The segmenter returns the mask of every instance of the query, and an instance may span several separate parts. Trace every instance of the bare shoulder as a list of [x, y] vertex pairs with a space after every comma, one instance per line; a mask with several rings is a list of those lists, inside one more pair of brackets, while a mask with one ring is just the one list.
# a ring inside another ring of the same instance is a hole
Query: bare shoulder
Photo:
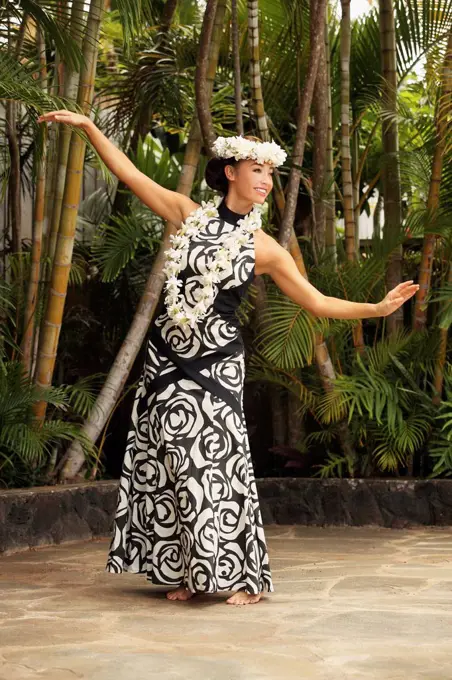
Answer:
[[180, 204], [181, 214], [181, 222], [185, 221], [189, 215], [195, 211], [200, 205], [187, 196], [181, 194], [181, 200]]
[[254, 232], [255, 256], [255, 274], [260, 275], [265, 273], [272, 274], [275, 265], [289, 255], [287, 251], [279, 244], [275, 238], [265, 233], [262, 229], [259, 229]]

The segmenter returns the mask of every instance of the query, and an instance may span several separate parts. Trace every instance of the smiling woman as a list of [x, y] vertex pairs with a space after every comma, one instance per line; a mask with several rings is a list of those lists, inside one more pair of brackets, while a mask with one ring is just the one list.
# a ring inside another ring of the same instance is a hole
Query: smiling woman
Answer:
[[[272, 143], [265, 144], [259, 139], [253, 136], [244, 136], [246, 137], [219, 138], [214, 148], [217, 155], [208, 162], [206, 168], [206, 182], [213, 189], [225, 195], [229, 194], [229, 203], [234, 203], [236, 209], [240, 212], [238, 203], [244, 203], [243, 209], [249, 208], [250, 196], [254, 202], [260, 202], [258, 197], [262, 197], [264, 202], [272, 188], [273, 163], [267, 162], [272, 159], [284, 162], [286, 155], [284, 151], [282, 156], [277, 156], [278, 151]], [[260, 161], [260, 157], [269, 159], [265, 162]], [[249, 143], [245, 148], [244, 141]], [[256, 149], [263, 150], [260, 154]], [[250, 152], [255, 157], [249, 157]], [[253, 197], [253, 192], [257, 193]]]

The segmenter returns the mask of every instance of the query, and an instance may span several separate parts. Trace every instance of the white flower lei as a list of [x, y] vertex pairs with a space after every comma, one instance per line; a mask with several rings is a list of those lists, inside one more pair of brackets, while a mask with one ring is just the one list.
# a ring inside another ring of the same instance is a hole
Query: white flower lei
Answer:
[[218, 218], [219, 214], [215, 201], [203, 202], [201, 206], [189, 215], [176, 234], [169, 237], [173, 247], [165, 251], [165, 264], [163, 271], [167, 277], [165, 285], [166, 294], [165, 303], [169, 317], [180, 326], [194, 328], [204, 317], [213, 303], [218, 291], [217, 283], [221, 280], [220, 273], [230, 265], [232, 259], [238, 255], [242, 246], [250, 241], [253, 232], [261, 227], [261, 213], [256, 207], [247, 215], [238, 221], [235, 230], [225, 234], [213, 258], [209, 258], [206, 267], [206, 271], [201, 277], [202, 288], [196, 292], [197, 303], [193, 306], [188, 304], [178, 289], [184, 284], [178, 277], [181, 270], [184, 254], [188, 252], [190, 240], [202, 230], [212, 218]]
[[267, 162], [277, 166], [282, 165], [285, 161], [287, 157], [287, 153], [274, 141], [268, 142], [257, 142], [249, 140], [242, 136], [232, 136], [230, 137], [218, 137], [214, 143], [212, 148], [216, 156], [220, 158], [230, 158], [234, 157], [236, 161], [247, 159], [251, 159], [260, 164]]

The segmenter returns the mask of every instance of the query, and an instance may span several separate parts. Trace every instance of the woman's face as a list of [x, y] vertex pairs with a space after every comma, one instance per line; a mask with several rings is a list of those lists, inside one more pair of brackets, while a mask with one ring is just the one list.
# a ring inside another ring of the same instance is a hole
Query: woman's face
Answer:
[[263, 204], [271, 191], [273, 186], [273, 165], [270, 163], [259, 164], [253, 160], [248, 159], [239, 161], [235, 166], [226, 166], [225, 170], [226, 176], [229, 181], [229, 189], [228, 193], [234, 193], [237, 198], [252, 203]]

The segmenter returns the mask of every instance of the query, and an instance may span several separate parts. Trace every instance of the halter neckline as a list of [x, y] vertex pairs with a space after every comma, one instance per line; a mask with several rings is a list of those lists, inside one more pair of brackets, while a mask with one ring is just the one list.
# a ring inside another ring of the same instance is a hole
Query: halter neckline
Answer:
[[243, 214], [238, 213], [232, 210], [227, 206], [225, 200], [225, 196], [218, 207], [218, 212], [221, 218], [230, 223], [236, 224], [239, 220], [244, 218], [249, 213]]

